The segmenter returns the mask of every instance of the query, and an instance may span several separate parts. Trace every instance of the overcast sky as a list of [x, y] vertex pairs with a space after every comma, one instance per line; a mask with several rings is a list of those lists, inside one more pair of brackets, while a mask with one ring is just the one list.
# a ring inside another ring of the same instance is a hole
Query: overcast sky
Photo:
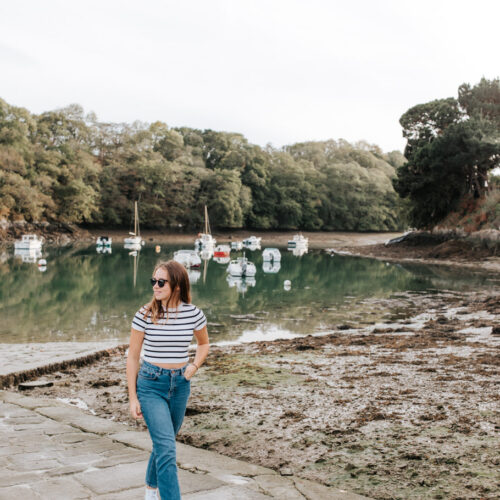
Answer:
[[438, 98], [456, 96], [458, 87], [462, 82], [477, 83], [483, 75], [490, 79], [500, 76], [499, 24], [500, 2], [493, 0], [344, 0], [176, 0], [98, 0], [17, 0], [0, 2], [0, 98], [38, 113], [76, 103], [97, 114], [99, 121], [127, 122], [160, 120], [170, 125], [243, 133], [251, 143], [278, 147], [300, 141], [344, 138], [351, 142], [363, 139], [388, 151], [405, 147], [398, 119], [410, 106]]

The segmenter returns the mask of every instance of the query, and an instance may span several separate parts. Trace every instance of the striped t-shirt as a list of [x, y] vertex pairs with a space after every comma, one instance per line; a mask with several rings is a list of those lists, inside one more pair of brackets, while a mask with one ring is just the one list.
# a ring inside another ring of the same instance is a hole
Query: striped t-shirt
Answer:
[[131, 325], [133, 329], [144, 333], [144, 360], [153, 363], [180, 363], [188, 361], [188, 348], [192, 340], [194, 330], [201, 330], [207, 323], [206, 318], [203, 312], [192, 304], [187, 304], [182, 302], [177, 309], [169, 307], [168, 314], [168, 319], [165, 311], [157, 320], [156, 324], [153, 323], [151, 313], [145, 318], [146, 307], [142, 307], [135, 315]]

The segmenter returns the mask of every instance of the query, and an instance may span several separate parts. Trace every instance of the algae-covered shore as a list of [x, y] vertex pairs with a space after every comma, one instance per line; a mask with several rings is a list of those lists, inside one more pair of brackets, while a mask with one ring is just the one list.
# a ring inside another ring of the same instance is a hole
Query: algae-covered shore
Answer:
[[[498, 498], [499, 486], [500, 411], [499, 392], [500, 292], [483, 292], [404, 293], [384, 299], [369, 299], [352, 306], [376, 312], [376, 324], [361, 321], [357, 324], [334, 325], [322, 335], [230, 346], [213, 346], [206, 364], [193, 381], [191, 398], [179, 439], [184, 442], [277, 469], [288, 468], [296, 475], [377, 498]], [[45, 377], [55, 382], [53, 387], [34, 389], [36, 395], [44, 394], [88, 407], [88, 411], [135, 426], [144, 426], [129, 417], [124, 371], [125, 356], [118, 354], [81, 369], [61, 371]]]

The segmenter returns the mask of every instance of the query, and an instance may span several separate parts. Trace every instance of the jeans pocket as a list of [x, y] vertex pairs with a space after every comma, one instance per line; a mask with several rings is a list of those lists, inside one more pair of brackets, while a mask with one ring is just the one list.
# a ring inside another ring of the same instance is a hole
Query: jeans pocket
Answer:
[[154, 372], [141, 369], [138, 374], [138, 376], [146, 380], [156, 380], [158, 377], [158, 375]]

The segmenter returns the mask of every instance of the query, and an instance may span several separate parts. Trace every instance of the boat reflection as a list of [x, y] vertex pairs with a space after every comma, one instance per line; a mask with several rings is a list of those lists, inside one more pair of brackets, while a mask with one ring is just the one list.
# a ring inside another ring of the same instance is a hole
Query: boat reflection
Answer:
[[197, 283], [201, 276], [201, 271], [193, 269], [189, 269], [187, 270], [189, 281], [191, 285]]
[[246, 278], [239, 276], [235, 276], [228, 274], [226, 279], [229, 286], [231, 288], [235, 287], [239, 293], [245, 294], [249, 287], [255, 287], [256, 283], [256, 279], [253, 277], [246, 277]]
[[303, 255], [308, 253], [308, 248], [306, 247], [297, 247], [295, 248], [288, 248], [288, 251], [291, 251], [294, 256], [299, 257], [303, 256]]
[[264, 261], [262, 266], [263, 272], [268, 273], [277, 273], [280, 271], [281, 267], [281, 262], [279, 261]]
[[112, 252], [112, 247], [110, 246], [96, 246], [96, 252], [99, 254], [111, 254]]
[[38, 260], [42, 257], [42, 252], [40, 248], [15, 248], [14, 253], [14, 257], [21, 258], [23, 263], [29, 263], [36, 264]]

